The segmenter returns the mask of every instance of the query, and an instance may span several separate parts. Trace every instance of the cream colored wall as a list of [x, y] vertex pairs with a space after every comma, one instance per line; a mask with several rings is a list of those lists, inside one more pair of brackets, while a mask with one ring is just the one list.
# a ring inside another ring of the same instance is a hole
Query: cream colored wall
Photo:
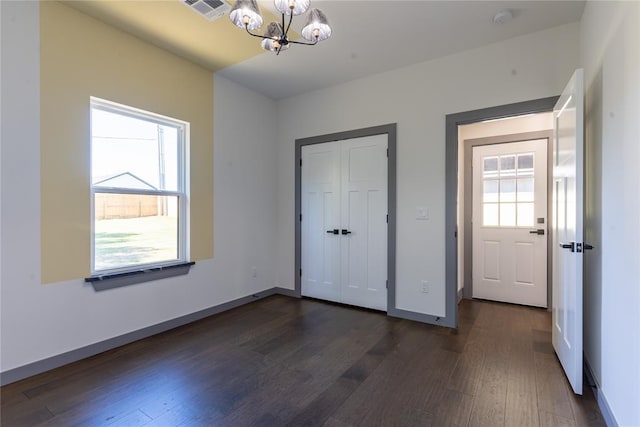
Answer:
[[523, 116], [494, 121], [482, 122], [459, 126], [458, 131], [458, 229], [458, 272], [458, 291], [464, 287], [464, 272], [465, 268], [464, 249], [464, 240], [465, 236], [464, 221], [464, 195], [466, 190], [464, 186], [465, 173], [464, 166], [465, 162], [464, 153], [464, 141], [469, 139], [484, 138], [488, 137], [521, 133], [548, 130], [553, 129], [553, 114], [550, 112]]
[[42, 282], [48, 283], [87, 277], [90, 273], [90, 186], [89, 97], [94, 96], [190, 122], [191, 131], [190, 144], [190, 259], [201, 260], [213, 257], [213, 81], [211, 72], [94, 19], [58, 2], [40, 2], [41, 164], [41, 246]]

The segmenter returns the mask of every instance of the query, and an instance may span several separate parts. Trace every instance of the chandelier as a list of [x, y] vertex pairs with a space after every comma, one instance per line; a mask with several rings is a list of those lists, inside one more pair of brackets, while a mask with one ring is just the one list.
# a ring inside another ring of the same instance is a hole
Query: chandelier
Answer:
[[[304, 14], [309, 8], [311, 0], [274, 0], [276, 9], [282, 13], [282, 23], [270, 22], [264, 35], [257, 34], [250, 32], [262, 28], [263, 22], [256, 0], [237, 0], [229, 15], [231, 21], [237, 26], [245, 29], [248, 34], [262, 39], [262, 46], [265, 50], [278, 53], [289, 48], [290, 44], [313, 45], [330, 37], [331, 30], [326, 17], [321, 10], [314, 8], [310, 10], [301, 33], [302, 37], [309, 42], [296, 41], [288, 39], [288, 33], [294, 16]], [[288, 22], [285, 27], [285, 15], [289, 16]]]

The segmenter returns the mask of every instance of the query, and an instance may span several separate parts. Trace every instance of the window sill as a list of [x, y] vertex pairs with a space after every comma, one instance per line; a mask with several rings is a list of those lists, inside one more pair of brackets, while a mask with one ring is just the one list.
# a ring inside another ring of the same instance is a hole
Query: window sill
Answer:
[[107, 274], [85, 278], [85, 282], [91, 283], [95, 291], [101, 291], [129, 285], [135, 284], [171, 277], [188, 274], [190, 268], [196, 262], [188, 262], [177, 264], [150, 268], [121, 273]]

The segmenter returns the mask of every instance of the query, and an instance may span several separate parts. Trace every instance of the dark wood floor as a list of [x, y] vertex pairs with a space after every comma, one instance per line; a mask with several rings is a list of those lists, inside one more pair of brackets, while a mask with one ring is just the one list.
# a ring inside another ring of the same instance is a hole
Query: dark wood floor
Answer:
[[589, 388], [583, 398], [572, 394], [550, 344], [550, 314], [541, 310], [496, 303], [463, 301], [460, 306], [460, 328], [456, 331], [388, 317], [384, 314], [315, 301], [274, 296], [1, 388], [1, 420], [3, 426], [102, 426], [249, 426], [429, 426], [568, 426], [605, 425]]

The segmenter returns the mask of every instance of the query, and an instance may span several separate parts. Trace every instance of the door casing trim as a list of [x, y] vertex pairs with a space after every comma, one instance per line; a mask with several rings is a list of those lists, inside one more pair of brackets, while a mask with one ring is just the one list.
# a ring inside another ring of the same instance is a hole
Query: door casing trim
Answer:
[[458, 126], [486, 120], [510, 117], [527, 114], [553, 111], [554, 106], [560, 96], [551, 97], [474, 110], [446, 115], [445, 122], [445, 239], [445, 298], [446, 318], [448, 326], [457, 327], [457, 305], [458, 301], [457, 278], [457, 205], [458, 179]]
[[472, 240], [473, 232], [471, 219], [473, 210], [472, 199], [473, 178], [471, 165], [472, 161], [472, 149], [476, 146], [490, 145], [546, 139], [547, 151], [547, 207], [545, 228], [547, 235], [547, 308], [551, 308], [551, 264], [552, 260], [551, 251], [552, 240], [550, 236], [552, 212], [551, 198], [552, 186], [552, 170], [550, 166], [552, 161], [552, 146], [553, 130], [544, 130], [505, 135], [463, 140], [464, 154], [464, 205], [463, 219], [464, 239], [464, 271], [462, 297], [466, 299], [471, 299], [473, 294], [472, 269], [473, 254], [472, 249]]
[[301, 297], [301, 205], [301, 170], [302, 150], [303, 146], [363, 137], [386, 134], [388, 139], [388, 171], [387, 182], [388, 186], [387, 207], [388, 220], [387, 231], [387, 314], [391, 316], [402, 317], [398, 315], [398, 311], [395, 307], [396, 301], [395, 268], [396, 262], [396, 143], [397, 123], [383, 125], [298, 139], [295, 140], [295, 251], [295, 267], [294, 271], [295, 281], [294, 293], [297, 297]]

